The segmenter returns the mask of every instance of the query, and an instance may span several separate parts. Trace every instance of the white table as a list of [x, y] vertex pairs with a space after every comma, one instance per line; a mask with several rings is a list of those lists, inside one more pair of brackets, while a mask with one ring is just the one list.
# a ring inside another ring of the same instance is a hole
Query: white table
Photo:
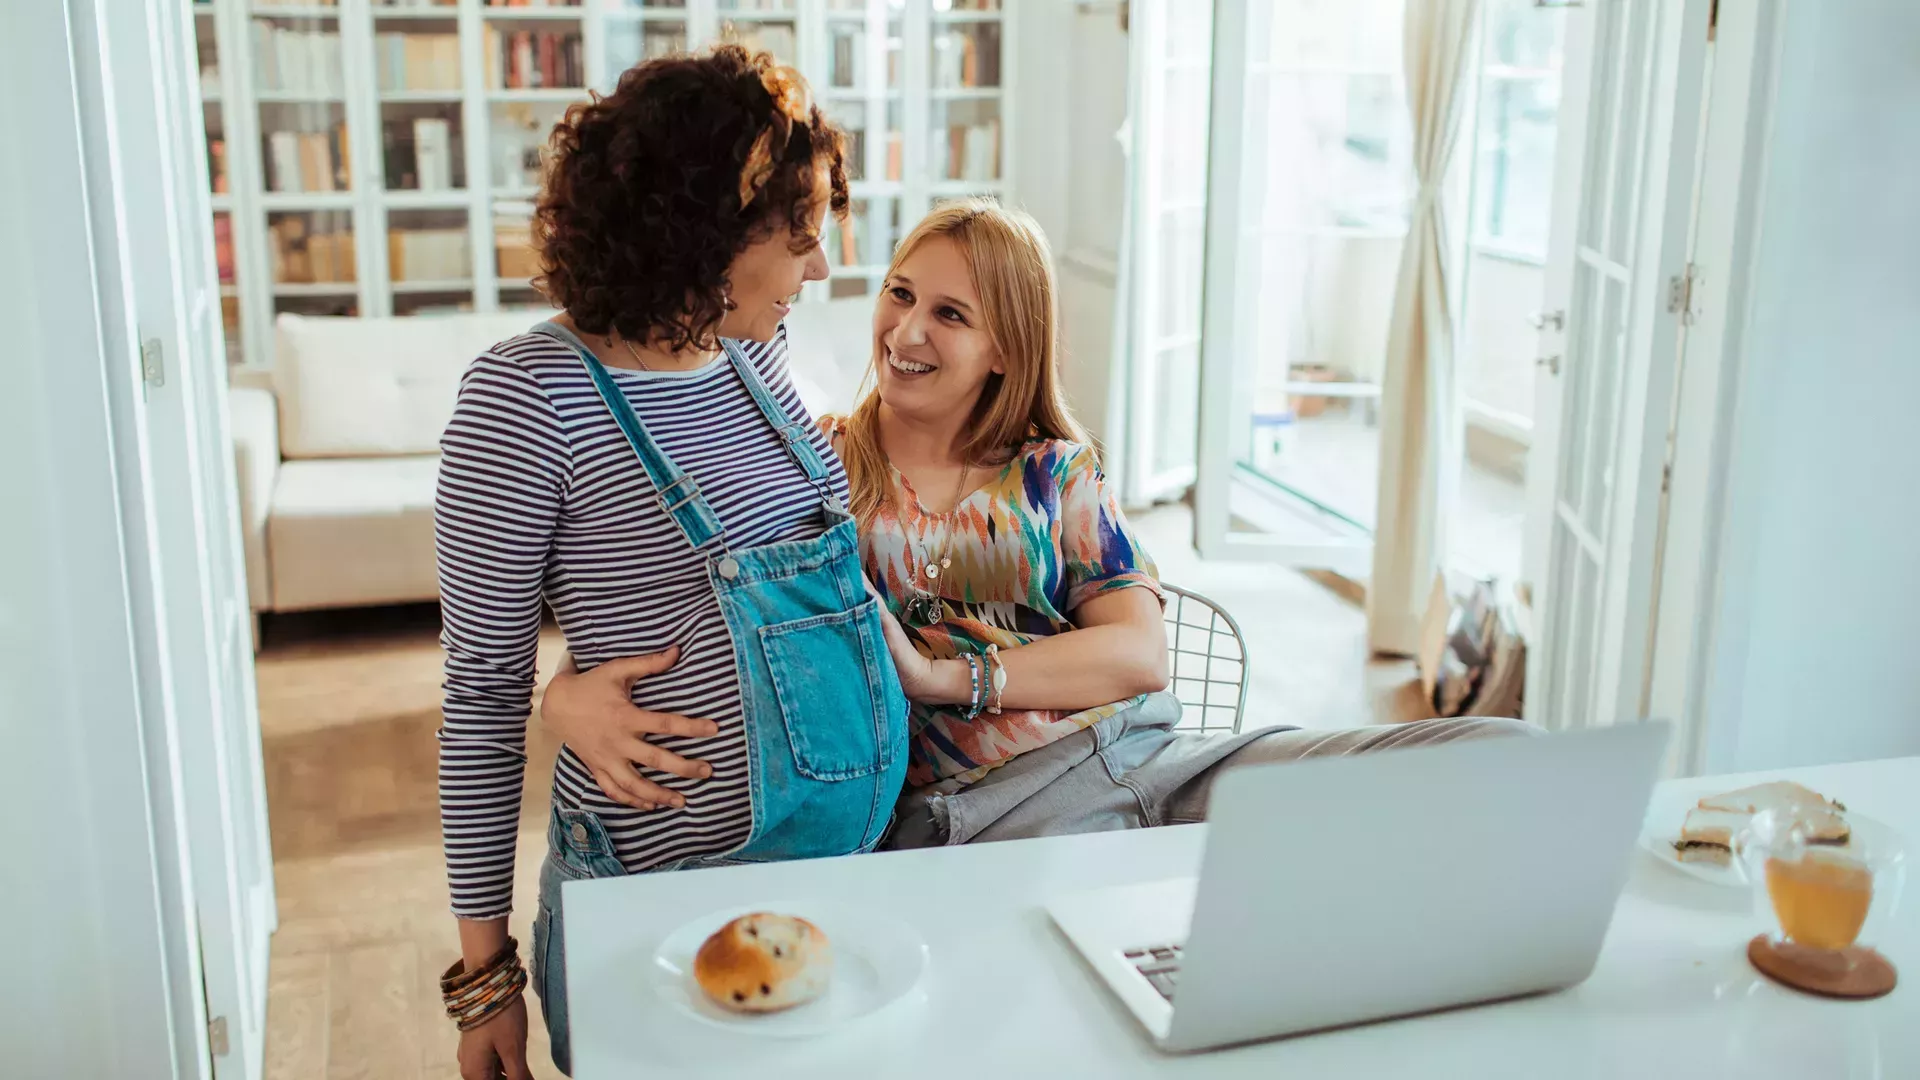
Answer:
[[[1920, 895], [1908, 895], [1897, 921], [1879, 943], [1903, 970], [1903, 986], [1876, 1002], [1838, 1003], [1799, 995], [1764, 980], [1744, 960], [1744, 943], [1763, 926], [1747, 893], [1700, 882], [1639, 853], [1594, 975], [1571, 991], [1180, 1058], [1160, 1054], [1054, 930], [1041, 905], [1058, 893], [1196, 873], [1204, 825], [567, 884], [564, 895], [575, 1080], [639, 1077], [1023, 1078], [1440, 1076], [1444, 1077], [1920, 1078]], [[933, 951], [924, 995], [834, 1035], [805, 1042], [730, 1036], [667, 1009], [641, 975], [661, 937], [691, 919], [724, 907], [785, 900], [882, 903], [918, 927]], [[1708, 793], [1783, 774], [1805, 783], [1920, 839], [1920, 757], [1742, 777], [1700, 778], [1667, 785]], [[1409, 896], [1408, 917], [1418, 917], [1419, 897]]]

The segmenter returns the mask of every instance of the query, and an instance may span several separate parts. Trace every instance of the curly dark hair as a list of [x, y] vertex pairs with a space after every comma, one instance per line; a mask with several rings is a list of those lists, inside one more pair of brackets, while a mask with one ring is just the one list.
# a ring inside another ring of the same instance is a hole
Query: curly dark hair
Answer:
[[[849, 207], [844, 135], [811, 101], [803, 79], [765, 53], [725, 44], [705, 54], [663, 57], [638, 64], [622, 75], [613, 93], [572, 107], [550, 137], [551, 160], [534, 219], [543, 272], [536, 284], [585, 331], [675, 348], [717, 348], [716, 331], [726, 308], [727, 270], [737, 254], [785, 224], [790, 227], [796, 255], [820, 241], [816, 219], [822, 200], [838, 219]], [[743, 178], [758, 143], [761, 153], [751, 176]], [[829, 190], [817, 190], [824, 172]]]

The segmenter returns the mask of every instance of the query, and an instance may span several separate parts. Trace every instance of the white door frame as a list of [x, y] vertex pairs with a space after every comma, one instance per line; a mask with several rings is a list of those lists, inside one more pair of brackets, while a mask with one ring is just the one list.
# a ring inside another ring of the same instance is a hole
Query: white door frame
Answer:
[[1724, 525], [1727, 512], [1728, 476], [1746, 329], [1750, 320], [1750, 279], [1761, 229], [1758, 215], [1766, 174], [1773, 91], [1786, 0], [1722, 0], [1718, 16], [1702, 169], [1694, 261], [1700, 268], [1693, 299], [1696, 322], [1689, 330], [1678, 395], [1676, 433], [1652, 667], [1647, 678], [1647, 713], [1675, 720], [1680, 731], [1670, 757], [1678, 775], [1696, 775], [1708, 766], [1713, 746], [1735, 738], [1734, 731], [1709, 731], [1703, 711], [1724, 645], [1745, 637], [1740, 620], [1730, 620], [1722, 642], [1720, 584], [1729, 551]]
[[222, 1080], [252, 1080], [262, 1073], [268, 946], [275, 915], [259, 736], [251, 668], [251, 613], [247, 610], [225, 389], [225, 350], [219, 346], [218, 286], [211, 256], [210, 198], [198, 102], [192, 11], [171, 0], [92, 0], [113, 9], [101, 38], [101, 101], [112, 104], [82, 121], [102, 126], [131, 182], [115, 186], [113, 208], [124, 282], [117, 311], [148, 373], [135, 371], [125, 410], [145, 425], [147, 542], [158, 594], [153, 621], [137, 626], [138, 639], [153, 638], [170, 682], [173, 739], [183, 777], [184, 826], [192, 865], [204, 989], [215, 1075]]

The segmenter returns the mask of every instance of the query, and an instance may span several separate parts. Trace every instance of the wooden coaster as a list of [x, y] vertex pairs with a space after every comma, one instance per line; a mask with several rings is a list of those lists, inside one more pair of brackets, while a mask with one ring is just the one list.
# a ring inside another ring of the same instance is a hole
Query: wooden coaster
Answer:
[[1754, 967], [1776, 982], [1811, 994], [1842, 999], [1868, 999], [1882, 996], [1892, 991], [1897, 983], [1897, 971], [1889, 960], [1872, 948], [1857, 945], [1838, 952], [1813, 949], [1789, 943], [1775, 944], [1766, 933], [1750, 940], [1747, 955]]

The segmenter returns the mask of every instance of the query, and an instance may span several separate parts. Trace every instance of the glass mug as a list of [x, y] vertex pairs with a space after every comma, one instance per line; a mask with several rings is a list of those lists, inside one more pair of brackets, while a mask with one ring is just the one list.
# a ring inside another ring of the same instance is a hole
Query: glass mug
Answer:
[[1891, 964], [1870, 947], [1898, 907], [1904, 886], [1905, 854], [1894, 840], [1862, 837], [1856, 829], [1842, 845], [1811, 842], [1805, 814], [1824, 812], [1788, 807], [1757, 812], [1737, 840], [1737, 865], [1755, 891], [1757, 904], [1771, 914], [1769, 931], [1750, 944], [1749, 955], [1767, 974], [1803, 988], [1843, 996], [1872, 996], [1848, 991], [1878, 982], [1880, 968], [1892, 979]]

